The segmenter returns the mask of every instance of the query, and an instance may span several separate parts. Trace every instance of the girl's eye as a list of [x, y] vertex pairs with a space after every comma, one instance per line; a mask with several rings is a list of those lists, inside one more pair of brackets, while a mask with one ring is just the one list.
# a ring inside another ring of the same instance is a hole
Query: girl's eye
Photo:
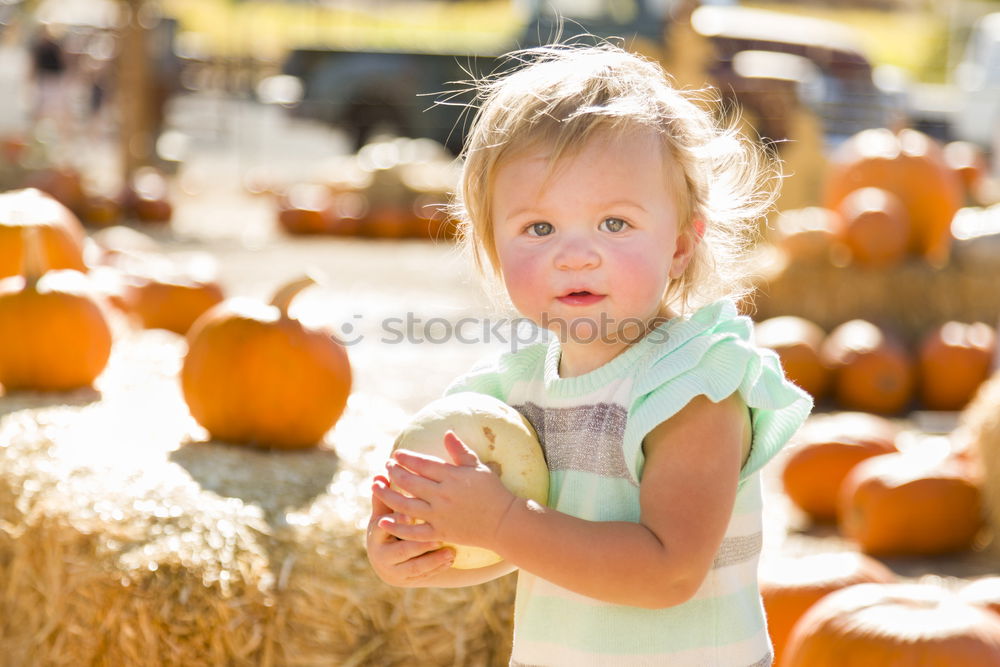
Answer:
[[526, 231], [529, 235], [536, 236], [546, 236], [550, 234], [554, 231], [552, 224], [547, 222], [537, 222], [528, 226]]
[[615, 233], [625, 230], [629, 225], [627, 222], [619, 218], [609, 217], [602, 221], [598, 228], [602, 230]]

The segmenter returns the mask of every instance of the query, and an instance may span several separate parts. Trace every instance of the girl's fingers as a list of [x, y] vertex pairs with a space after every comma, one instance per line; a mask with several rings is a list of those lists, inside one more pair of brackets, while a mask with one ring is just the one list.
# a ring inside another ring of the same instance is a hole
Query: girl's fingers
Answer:
[[412, 472], [399, 463], [390, 460], [387, 464], [388, 475], [391, 483], [408, 494], [420, 498], [425, 498], [430, 496], [434, 491], [438, 483], [418, 474]]
[[390, 535], [398, 538], [401, 540], [424, 541], [434, 541], [436, 537], [434, 529], [432, 525], [428, 523], [414, 523], [406, 518], [393, 514], [380, 517], [377, 522], [377, 527]]
[[439, 549], [420, 556], [413, 558], [398, 566], [400, 572], [406, 580], [417, 581], [431, 577], [451, 567], [454, 561], [454, 551], [450, 549]]
[[385, 551], [386, 560], [395, 566], [403, 564], [407, 561], [428, 555], [443, 549], [440, 542], [429, 541], [395, 540], [383, 547]]
[[373, 504], [373, 509], [377, 501], [380, 507], [385, 507], [388, 511], [382, 512], [372, 512], [376, 514], [387, 514], [391, 511], [417, 517], [424, 516], [429, 509], [429, 505], [421, 499], [406, 496], [382, 483], [377, 482], [372, 486]]
[[461, 441], [453, 431], [449, 430], [445, 435], [444, 440], [444, 444], [446, 449], [452, 458], [456, 465], [474, 467], [478, 465], [479, 459], [477, 455]]
[[376, 476], [373, 482], [372, 489], [372, 515], [381, 515], [390, 513], [393, 510], [381, 500], [374, 492], [376, 486], [379, 486], [387, 488], [389, 484], [388, 480], [381, 476]]
[[390, 464], [395, 462], [416, 474], [433, 481], [441, 481], [448, 464], [440, 458], [422, 454], [408, 450], [401, 449], [393, 452]]

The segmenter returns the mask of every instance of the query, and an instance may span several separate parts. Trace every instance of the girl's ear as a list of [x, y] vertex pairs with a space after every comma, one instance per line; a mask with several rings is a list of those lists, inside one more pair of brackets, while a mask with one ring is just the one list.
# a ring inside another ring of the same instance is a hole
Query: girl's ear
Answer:
[[671, 279], [677, 279], [684, 273], [693, 255], [705, 232], [705, 221], [700, 218], [694, 218], [686, 230], [678, 235], [669, 273]]

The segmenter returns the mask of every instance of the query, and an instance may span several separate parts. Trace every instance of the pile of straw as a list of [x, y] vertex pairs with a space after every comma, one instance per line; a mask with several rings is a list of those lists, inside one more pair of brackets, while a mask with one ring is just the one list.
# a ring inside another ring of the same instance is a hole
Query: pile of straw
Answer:
[[915, 342], [935, 326], [950, 320], [994, 323], [1000, 308], [1000, 262], [973, 255], [958, 255], [944, 268], [936, 268], [915, 257], [886, 270], [851, 266], [837, 266], [828, 261], [796, 260], [770, 245], [762, 245], [757, 254], [758, 290], [752, 303], [747, 309], [758, 321], [781, 315], [795, 315], [809, 319], [828, 331], [848, 320], [860, 318], [890, 327], [910, 343]]
[[1000, 558], [1000, 371], [997, 371], [992, 378], [981, 386], [976, 396], [961, 414], [960, 426], [982, 468], [982, 494], [987, 520], [992, 532], [992, 551]]
[[363, 530], [370, 510], [368, 492], [371, 475], [378, 470], [405, 415], [390, 404], [355, 394], [344, 417], [329, 437], [332, 445], [310, 452], [269, 452], [198, 441], [205, 436], [187, 414], [175, 378], [183, 343], [165, 332], [149, 331], [119, 343], [98, 390], [58, 396], [0, 395], [0, 663], [14, 665], [397, 665], [505, 665], [509, 654], [513, 582], [509, 577], [479, 587], [445, 590], [402, 590], [383, 585], [367, 566]]

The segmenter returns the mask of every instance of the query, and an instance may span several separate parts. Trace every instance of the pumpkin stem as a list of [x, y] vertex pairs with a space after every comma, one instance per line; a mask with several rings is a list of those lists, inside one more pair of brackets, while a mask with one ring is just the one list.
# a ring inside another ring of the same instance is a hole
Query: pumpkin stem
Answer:
[[22, 257], [22, 270], [26, 283], [26, 287], [33, 287], [48, 268], [48, 263], [41, 236], [41, 231], [38, 225], [28, 224], [22, 228], [23, 252]]
[[289, 282], [278, 289], [275, 293], [271, 300], [271, 305], [278, 308], [283, 318], [288, 317], [288, 310], [292, 301], [301, 291], [310, 286], [317, 284], [321, 281], [316, 278], [314, 273], [310, 272], [303, 275]]

